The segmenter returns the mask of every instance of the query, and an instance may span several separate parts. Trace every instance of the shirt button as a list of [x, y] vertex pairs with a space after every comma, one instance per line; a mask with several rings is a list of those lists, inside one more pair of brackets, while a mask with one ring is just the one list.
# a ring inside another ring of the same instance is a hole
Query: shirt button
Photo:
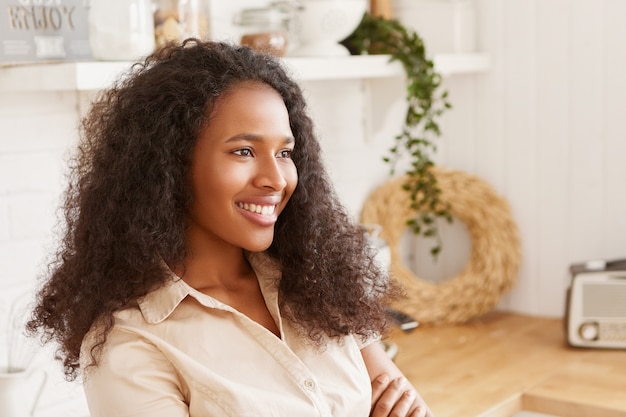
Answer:
[[310, 379], [307, 379], [304, 381], [304, 385], [306, 389], [310, 390], [314, 390], [316, 386], [315, 382], [314, 381]]

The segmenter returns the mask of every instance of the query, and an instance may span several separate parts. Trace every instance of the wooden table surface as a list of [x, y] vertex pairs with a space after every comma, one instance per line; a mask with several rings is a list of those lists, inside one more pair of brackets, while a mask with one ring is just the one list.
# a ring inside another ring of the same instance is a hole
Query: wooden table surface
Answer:
[[495, 312], [463, 325], [421, 326], [407, 335], [396, 329], [388, 338], [399, 346], [395, 361], [422, 395], [437, 417], [509, 417], [521, 409], [566, 417], [626, 417], [626, 350], [577, 349], [567, 346], [562, 320], [527, 316], [500, 312]]

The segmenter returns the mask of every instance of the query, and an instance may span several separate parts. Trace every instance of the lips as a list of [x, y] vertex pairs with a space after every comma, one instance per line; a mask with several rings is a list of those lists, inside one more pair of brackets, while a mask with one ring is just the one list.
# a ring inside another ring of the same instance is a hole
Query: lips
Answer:
[[247, 198], [245, 201], [238, 201], [235, 204], [241, 214], [249, 221], [258, 226], [265, 227], [273, 226], [276, 222], [278, 217], [279, 207], [282, 200], [281, 196], [275, 195], [277, 196], [268, 196]]

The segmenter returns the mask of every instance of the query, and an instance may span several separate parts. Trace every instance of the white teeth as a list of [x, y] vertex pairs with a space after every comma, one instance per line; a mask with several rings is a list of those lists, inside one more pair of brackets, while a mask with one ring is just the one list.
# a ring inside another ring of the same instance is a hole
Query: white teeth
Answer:
[[264, 206], [252, 203], [248, 204], [249, 203], [237, 203], [238, 207], [251, 212], [264, 215], [270, 215], [274, 213], [275, 209], [275, 205]]

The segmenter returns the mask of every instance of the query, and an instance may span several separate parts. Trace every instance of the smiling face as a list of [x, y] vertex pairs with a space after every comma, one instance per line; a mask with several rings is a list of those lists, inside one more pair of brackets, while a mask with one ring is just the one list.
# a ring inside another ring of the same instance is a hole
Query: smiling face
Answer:
[[206, 248], [214, 250], [225, 246], [241, 248], [250, 251], [261, 251], [269, 248], [274, 236], [274, 224], [293, 193], [298, 181], [296, 168], [291, 158], [294, 142], [287, 110], [281, 96], [269, 86], [257, 83], [242, 83], [233, 87], [218, 98], [207, 125], [200, 133], [192, 158], [191, 179], [193, 198], [190, 215], [190, 225], [187, 232], [187, 242], [191, 250]]

